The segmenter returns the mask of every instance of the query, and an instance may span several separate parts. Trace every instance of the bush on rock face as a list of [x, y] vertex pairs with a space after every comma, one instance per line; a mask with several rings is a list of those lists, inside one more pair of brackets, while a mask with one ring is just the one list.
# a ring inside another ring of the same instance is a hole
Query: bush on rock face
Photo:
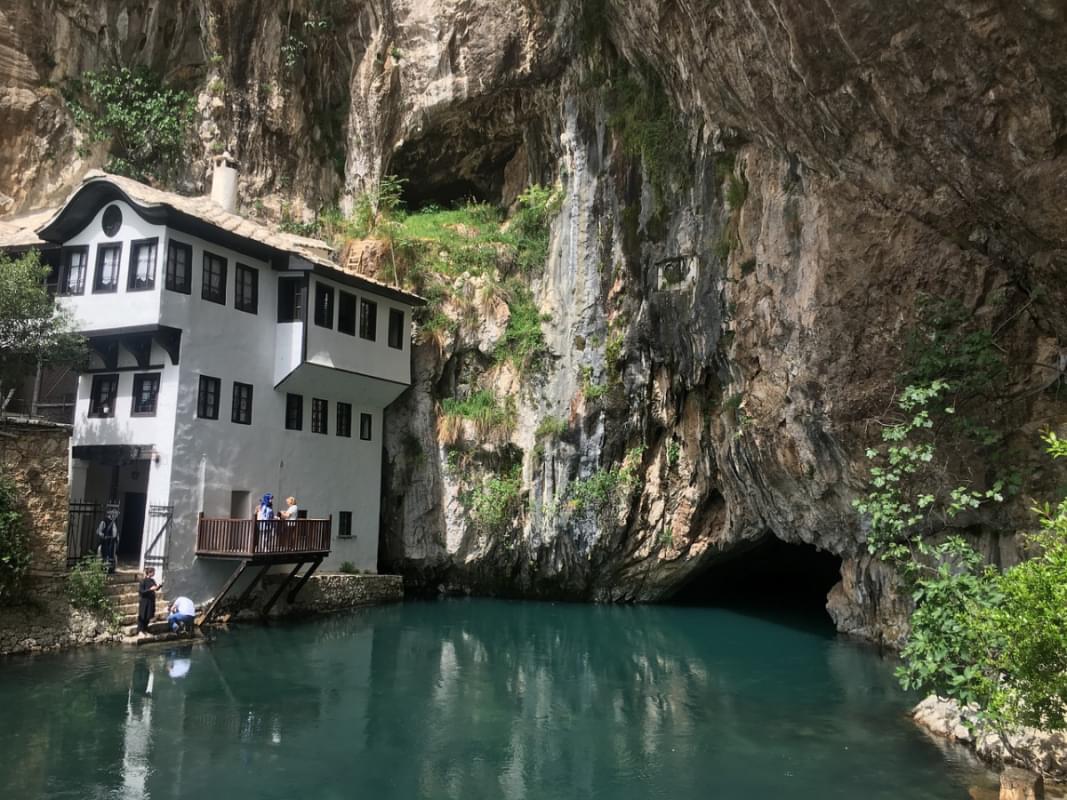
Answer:
[[68, 577], [68, 596], [73, 607], [80, 609], [109, 616], [113, 614], [113, 606], [107, 591], [107, 567], [102, 561], [94, 557], [90, 556], [81, 560], [72, 568]]
[[30, 563], [29, 532], [25, 519], [17, 505], [17, 494], [13, 483], [4, 476], [0, 476], [0, 605], [10, 604], [21, 599], [25, 579]]

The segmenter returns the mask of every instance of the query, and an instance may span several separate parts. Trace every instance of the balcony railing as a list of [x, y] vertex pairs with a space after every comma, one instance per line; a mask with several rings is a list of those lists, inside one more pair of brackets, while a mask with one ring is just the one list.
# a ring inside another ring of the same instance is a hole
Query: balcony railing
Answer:
[[331, 519], [310, 519], [257, 521], [253, 519], [207, 518], [202, 516], [198, 519], [196, 553], [200, 557], [278, 561], [294, 561], [302, 557], [319, 557], [329, 553], [331, 536]]

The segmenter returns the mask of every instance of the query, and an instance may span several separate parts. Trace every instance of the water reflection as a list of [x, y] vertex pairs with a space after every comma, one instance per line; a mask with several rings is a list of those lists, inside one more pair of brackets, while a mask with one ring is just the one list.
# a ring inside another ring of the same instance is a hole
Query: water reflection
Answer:
[[506, 798], [517, 800], [564, 797], [856, 798], [963, 798], [970, 783], [990, 780], [985, 772], [954, 751], [944, 754], [924, 739], [902, 715], [907, 703], [894, 685], [890, 667], [869, 650], [829, 637], [824, 630], [706, 608], [621, 608], [451, 600], [382, 608], [293, 627], [255, 628], [219, 635], [211, 644], [177, 650], [101, 650], [0, 663], [0, 702], [6, 722], [0, 731], [0, 784], [11, 787], [4, 797], [112, 797], [139, 798], [241, 797]]

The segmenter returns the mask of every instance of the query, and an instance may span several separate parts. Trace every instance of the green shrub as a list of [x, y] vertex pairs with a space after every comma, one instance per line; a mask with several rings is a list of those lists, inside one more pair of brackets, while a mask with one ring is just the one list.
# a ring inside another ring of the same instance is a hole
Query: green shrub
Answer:
[[192, 118], [192, 96], [187, 92], [165, 86], [159, 76], [146, 68], [111, 67], [95, 72], [86, 72], [68, 84], [65, 95], [76, 125], [88, 135], [91, 141], [111, 141], [110, 159], [107, 165], [109, 171], [140, 179], [151, 177], [162, 179], [170, 177], [185, 161], [183, 150]]
[[573, 513], [599, 515], [607, 511], [618, 500], [621, 493], [627, 491], [634, 486], [641, 462], [643, 448], [637, 447], [629, 450], [622, 463], [609, 468], [602, 468], [594, 472], [586, 478], [574, 480], [568, 488], [567, 506]]
[[510, 315], [505, 331], [497, 345], [495, 354], [498, 360], [510, 362], [520, 373], [525, 374], [538, 367], [547, 355], [548, 351], [541, 324], [550, 318], [542, 315], [534, 302], [533, 296], [529, 289], [519, 284], [513, 284], [508, 291], [508, 304]]
[[535, 432], [535, 438], [539, 440], [544, 439], [555, 439], [560, 437], [567, 429], [568, 425], [566, 420], [557, 417], [547, 416], [541, 420]]
[[0, 476], [0, 605], [15, 603], [22, 599], [25, 579], [30, 565], [30, 533], [24, 517], [17, 504], [17, 494], [14, 484], [4, 476]]
[[360, 574], [360, 570], [356, 568], [355, 564], [351, 561], [345, 560], [340, 566], [338, 571], [343, 574]]
[[520, 510], [521, 488], [521, 476], [517, 466], [505, 475], [496, 475], [487, 477], [466, 496], [472, 519], [478, 530], [487, 533], [503, 533], [510, 525]]
[[72, 606], [79, 609], [110, 616], [115, 615], [112, 601], [106, 590], [107, 584], [107, 565], [97, 558], [90, 556], [82, 559], [74, 565], [68, 576], [67, 583], [68, 596]]
[[[491, 390], [478, 390], [464, 399], [448, 398], [442, 402], [442, 416], [447, 425], [449, 420], [469, 420], [474, 422], [479, 435], [486, 438], [494, 436], [500, 439], [506, 439], [513, 433], [517, 422], [517, 411], [514, 398], [508, 397], [502, 402]], [[445, 437], [450, 440], [456, 437]]]

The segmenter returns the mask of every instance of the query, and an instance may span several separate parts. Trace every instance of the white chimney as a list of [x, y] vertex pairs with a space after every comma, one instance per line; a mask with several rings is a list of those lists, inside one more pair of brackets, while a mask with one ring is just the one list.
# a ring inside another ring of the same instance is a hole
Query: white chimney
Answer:
[[227, 151], [213, 159], [214, 164], [211, 191], [211, 200], [228, 212], [235, 213], [237, 208], [237, 162]]

